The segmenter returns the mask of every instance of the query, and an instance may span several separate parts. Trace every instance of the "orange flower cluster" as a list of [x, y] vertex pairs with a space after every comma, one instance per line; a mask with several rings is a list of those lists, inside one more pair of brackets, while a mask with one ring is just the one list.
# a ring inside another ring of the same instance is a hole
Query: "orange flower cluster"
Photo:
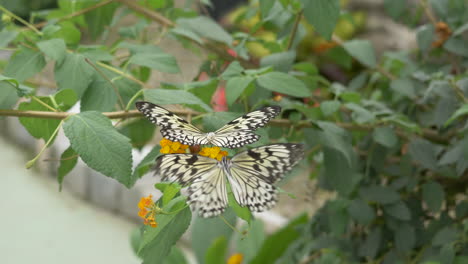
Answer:
[[153, 227], [157, 227], [157, 223], [155, 220], [155, 215], [160, 212], [161, 212], [161, 209], [157, 206], [155, 204], [152, 199], [152, 195], [150, 194], [149, 196], [141, 198], [138, 204], [138, 208], [141, 210], [138, 212], [138, 216], [142, 218], [144, 220], [144, 224]]
[[243, 255], [239, 253], [238, 253], [231, 255], [227, 262], [227, 264], [241, 264], [243, 259]]
[[219, 148], [221, 147], [214, 146], [216, 147], [205, 147], [198, 153], [199, 155], [208, 157], [219, 160], [220, 161], [223, 157], [228, 155], [228, 153], [227, 151], [223, 151]]
[[163, 138], [160, 142], [161, 147], [160, 152], [161, 153], [165, 154], [182, 153], [186, 153], [186, 149], [190, 146], [182, 144], [179, 142], [174, 142], [170, 140]]

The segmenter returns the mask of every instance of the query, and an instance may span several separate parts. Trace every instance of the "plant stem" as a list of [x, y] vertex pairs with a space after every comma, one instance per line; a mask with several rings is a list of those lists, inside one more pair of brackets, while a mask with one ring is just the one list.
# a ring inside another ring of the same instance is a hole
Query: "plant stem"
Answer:
[[41, 36], [42, 34], [42, 32], [37, 29], [37, 28], [20, 17], [16, 15], [1, 5], [0, 6], [0, 11], [4, 11], [3, 12], [17, 20], [27, 27], [32, 30], [37, 34]]
[[296, 17], [290, 37], [288, 41], [287, 48], [288, 52], [291, 49], [294, 41], [301, 18], [302, 18], [303, 10], [302, 10], [297, 13]]
[[31, 160], [26, 163], [26, 168], [28, 169], [32, 167], [45, 150], [51, 143], [60, 129], [64, 121], [65, 120], [62, 120], [57, 127], [46, 143], [38, 154]]

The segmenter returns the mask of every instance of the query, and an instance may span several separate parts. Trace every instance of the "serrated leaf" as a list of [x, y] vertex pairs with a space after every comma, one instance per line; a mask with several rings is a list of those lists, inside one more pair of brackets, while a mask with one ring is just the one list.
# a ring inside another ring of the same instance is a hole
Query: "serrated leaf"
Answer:
[[61, 190], [64, 177], [74, 168], [76, 164], [78, 159], [78, 155], [70, 146], [63, 152], [60, 158], [60, 164], [58, 168], [57, 178], [59, 185], [59, 190]]
[[400, 195], [396, 191], [389, 187], [383, 186], [374, 185], [374, 186], [365, 187], [361, 187], [359, 191], [360, 196], [366, 200], [375, 202], [383, 204], [390, 204], [396, 202], [400, 199]]
[[162, 203], [164, 207], [165, 206], [168, 205], [170, 202], [176, 195], [180, 190], [182, 188], [179, 184], [175, 183], [160, 182], [155, 184], [155, 188], [159, 190], [163, 193], [162, 199]]
[[337, 111], [338, 111], [341, 105], [342, 104], [338, 101], [325, 101], [320, 104], [320, 108], [324, 116], [329, 116], [333, 114]]
[[360, 199], [356, 199], [351, 202], [351, 203], [348, 208], [348, 212], [352, 218], [353, 218], [358, 222], [363, 225], [368, 225], [375, 219], [376, 215], [375, 210], [365, 202]]
[[[111, 3], [106, 5], [105, 5], [85, 13], [84, 14], [84, 19], [88, 25], [88, 29], [90, 33], [92, 39], [96, 39], [105, 29], [112, 21], [113, 17], [114, 17], [114, 13], [119, 4], [115, 3]], [[88, 6], [94, 5], [96, 2], [91, 2]]]
[[376, 228], [375, 228], [370, 232], [362, 245], [360, 245], [359, 250], [359, 255], [364, 257], [368, 257], [372, 260], [376, 255], [380, 247], [381, 242], [382, 238], [382, 229], [378, 227]]
[[221, 77], [225, 80], [227, 80], [233, 77], [237, 77], [237, 76], [241, 75], [244, 70], [244, 69], [240, 64], [238, 61], [234, 61], [229, 64], [229, 65], [224, 71], [221, 75]]
[[254, 79], [253, 77], [247, 76], [237, 76], [239, 77], [234, 77], [229, 79], [226, 84], [226, 99], [229, 106], [231, 106], [237, 99], [248, 86], [250, 84], [251, 84]]
[[292, 220], [284, 227], [272, 234], [263, 241], [262, 247], [258, 251], [258, 253], [255, 257], [249, 264], [275, 263], [275, 259], [276, 260], [281, 257], [291, 243], [297, 239], [300, 235], [297, 229], [297, 226], [307, 223], [307, 216], [303, 214]]
[[60, 65], [56, 65], [55, 70], [55, 79], [57, 83], [60, 90], [66, 89], [70, 89], [74, 90], [79, 98], [81, 98], [86, 90], [93, 79], [94, 71], [92, 67], [87, 63], [82, 55], [78, 54], [73, 54], [67, 53], [63, 61]]
[[0, 109], [9, 109], [16, 103], [19, 98], [17, 94], [17, 92], [14, 86], [7, 82], [0, 82]]
[[366, 109], [354, 103], [347, 103], [346, 106], [348, 109], [352, 110], [352, 112], [351, 116], [354, 121], [359, 124], [361, 124], [373, 122], [376, 120], [376, 116], [373, 113]]
[[289, 95], [296, 97], [307, 97], [311, 95], [311, 92], [306, 86], [303, 82], [288, 74], [280, 72], [270, 72], [265, 74], [261, 75], [257, 78], [257, 83], [262, 87], [269, 90]]
[[125, 124], [123, 127], [119, 128], [119, 132], [128, 137], [131, 141], [133, 147], [141, 149], [148, 142], [153, 138], [154, 133], [156, 126], [145, 119], [137, 119], [139, 120], [134, 120]]
[[11, 31], [4, 27], [0, 33], [0, 48], [2, 48], [7, 47], [9, 43], [15, 39], [19, 32], [17, 31]]
[[410, 143], [408, 152], [414, 160], [420, 163], [422, 167], [433, 170], [435, 170], [437, 166], [437, 156], [441, 148], [441, 147], [423, 139], [418, 138], [410, 142]]
[[91, 112], [83, 112], [73, 115], [65, 121], [63, 127], [65, 134], [69, 139], [72, 147], [80, 156], [83, 161], [91, 168], [101, 173], [118, 181], [128, 187], [131, 187], [132, 161], [131, 144], [128, 138], [117, 132], [110, 120], [99, 112], [89, 111]]
[[13, 56], [8, 62], [3, 73], [5, 75], [13, 78], [21, 82], [33, 76], [42, 70], [46, 64], [45, 58], [41, 52], [26, 48], [22, 48], [17, 52]]
[[46, 40], [38, 42], [37, 45], [40, 50], [48, 57], [56, 61], [59, 65], [62, 61], [65, 57], [67, 52], [66, 49], [66, 45], [63, 39], [49, 39], [51, 40]]
[[139, 256], [143, 258], [143, 264], [151, 264], [160, 263], [164, 261], [171, 250], [171, 249], [187, 229], [190, 224], [191, 218], [191, 211], [187, 206], [185, 209], [179, 210], [186, 205], [185, 200], [174, 200], [162, 209], [166, 212], [173, 212], [181, 210], [175, 213], [165, 215], [163, 214], [156, 216], [156, 221], [159, 225], [155, 228], [146, 226], [138, 253]]
[[129, 63], [138, 64], [136, 65], [145, 66], [162, 72], [173, 73], [179, 73], [180, 69], [174, 56], [166, 53], [161, 52], [159, 53], [154, 53], [150, 54], [146, 53], [138, 53], [134, 55], [130, 58]]
[[144, 91], [144, 95], [145, 99], [153, 103], [161, 105], [168, 104], [180, 104], [197, 105], [207, 111], [211, 111], [211, 108], [206, 104], [199, 98], [192, 94], [186, 91], [171, 90], [165, 89], [148, 89]]
[[464, 105], [454, 112], [450, 118], [445, 122], [444, 126], [447, 126], [451, 124], [452, 122], [460, 117], [468, 114], [468, 104], [464, 104]]
[[323, 147], [324, 159], [325, 173], [326, 180], [334, 190], [338, 191], [341, 195], [346, 197], [348, 195], [353, 191], [360, 179], [360, 174], [356, 173], [344, 155], [340, 152], [334, 149], [327, 147]]
[[460, 233], [456, 228], [449, 226], [445, 226], [447, 227], [444, 227], [436, 233], [432, 240], [432, 245], [437, 246], [442, 246], [446, 244], [451, 243], [456, 240]]
[[392, 90], [399, 94], [407, 97], [413, 99], [416, 97], [416, 91], [413, 84], [411, 80], [409, 79], [403, 78], [405, 79], [396, 79], [391, 81], [390, 86]]
[[57, 24], [60, 27], [47, 37], [52, 38], [56, 38], [63, 39], [67, 45], [75, 45], [79, 43], [81, 38], [81, 33], [79, 29], [75, 26], [75, 24], [70, 21], [63, 21]]
[[343, 44], [344, 49], [354, 58], [364, 65], [368, 67], [375, 67], [377, 63], [375, 53], [371, 43], [367, 40], [352, 40], [344, 43]]
[[335, 27], [339, 17], [340, 11], [340, 7], [339, 0], [318, 0], [312, 1], [302, 0], [304, 7], [304, 15], [307, 21], [314, 26], [314, 29], [322, 36], [326, 39], [330, 39]]
[[415, 245], [416, 240], [416, 236], [415, 232], [414, 227], [411, 226], [407, 224], [404, 224], [399, 226], [395, 234], [395, 245], [398, 251], [405, 253], [409, 252]]
[[403, 201], [399, 201], [395, 203], [387, 205], [384, 207], [384, 211], [388, 214], [398, 219], [403, 221], [407, 221], [411, 219], [411, 213], [409, 209]]
[[426, 183], [422, 185], [422, 197], [424, 201], [432, 212], [437, 212], [440, 210], [445, 197], [445, 193], [442, 186], [437, 182], [433, 181]]
[[230, 34], [225, 31], [221, 26], [211, 19], [207, 17], [203, 16], [198, 16], [194, 18], [182, 18], [177, 20], [177, 25], [183, 28], [188, 29], [200, 36], [206, 38], [224, 43], [231, 47], [233, 39]]
[[81, 111], [90, 111], [109, 112], [113, 111], [116, 104], [118, 100], [118, 97], [113, 86], [109, 81], [99, 74], [95, 74], [95, 75], [91, 82], [82, 96], [80, 101]]
[[175, 246], [173, 246], [169, 254], [165, 259], [163, 263], [164, 264], [188, 264], [187, 260], [182, 250]]
[[393, 129], [389, 127], [377, 127], [373, 132], [373, 140], [385, 147], [390, 148], [394, 147], [398, 142], [398, 139]]
[[296, 52], [294, 51], [286, 51], [288, 52], [284, 52], [274, 53], [270, 55], [262, 57], [260, 61], [260, 66], [262, 67], [266, 67], [271, 66], [275, 70], [281, 72], [288, 72], [291, 68], [296, 58]]

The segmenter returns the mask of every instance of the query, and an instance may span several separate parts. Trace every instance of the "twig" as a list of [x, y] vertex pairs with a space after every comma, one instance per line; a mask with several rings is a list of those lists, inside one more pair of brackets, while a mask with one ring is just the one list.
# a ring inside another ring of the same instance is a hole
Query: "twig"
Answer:
[[423, 8], [427, 16], [431, 22], [434, 26], [435, 28], [437, 24], [437, 20], [430, 9], [427, 3], [427, 0], [419, 0], [420, 4]]
[[139, 5], [136, 1], [132, 0], [116, 0], [114, 1], [119, 2], [125, 5], [131, 9], [141, 14], [154, 21], [155, 21], [164, 26], [173, 27], [175, 26], [175, 23], [158, 13], [146, 7]]
[[132, 81], [133, 81], [146, 88], [151, 88], [149, 85], [126, 73], [120, 70], [108, 65], [101, 62], [97, 62], [97, 66], [98, 64], [99, 66], [114, 72]]
[[[61, 120], [78, 113], [62, 112], [32, 111], [12, 110], [0, 110], [0, 116], [30, 117], [52, 119], [56, 119]], [[422, 128], [421, 136], [431, 141], [443, 144], [447, 144], [453, 136], [457, 134], [457, 130], [452, 130], [441, 136], [436, 130]], [[129, 118], [136, 117], [141, 117], [142, 115], [138, 110], [131, 110], [129, 111], [102, 112], [102, 114], [111, 119]], [[370, 131], [379, 126], [377, 125], [364, 125], [348, 123], [336, 122], [336, 125], [342, 128], [357, 131]], [[177, 115], [186, 116], [191, 115], [193, 120], [202, 115], [206, 115], [206, 113], [202, 113], [190, 110], [174, 110], [173, 113]], [[283, 127], [287, 127], [291, 126], [291, 121], [286, 119], [273, 119], [268, 123], [274, 126]], [[296, 126], [297, 129], [313, 127], [313, 123], [310, 121], [299, 121]], [[397, 128], [395, 132], [397, 135], [408, 140], [408, 135], [402, 130]]]
[[[74, 17], [82, 15], [93, 10], [114, 2], [114, 0], [109, 0], [105, 1], [98, 3], [95, 5], [82, 9], [78, 11], [65, 16], [59, 19], [58, 18], [58, 22], [64, 21], [65, 20], [70, 19]], [[43, 21], [45, 22], [41, 22], [34, 25], [35, 28], [41, 28], [47, 25], [48, 23], [48, 21]], [[24, 29], [24, 30], [28, 30], [28, 28]]]
[[287, 48], [287, 50], [290, 50], [294, 41], [295, 36], [297, 32], [298, 27], [301, 19], [302, 18], [303, 10], [300, 10], [297, 14], [293, 27], [293, 28], [291, 32], [290, 37], [288, 41]]
[[106, 80], [110, 83], [114, 90], [118, 98], [120, 106], [122, 110], [125, 110], [125, 104], [122, 98], [118, 89], [115, 85], [100, 69], [92, 62], [87, 58], [85, 58], [85, 61], [90, 65]]
[[16, 15], [1, 5], [0, 6], [0, 11], [4, 11], [3, 12], [17, 20], [23, 24], [28, 28], [31, 30], [33, 30], [36, 34], [41, 35], [42, 35], [42, 32], [38, 30], [35, 26], [29, 23], [20, 17]]
[[380, 73], [386, 77], [391, 80], [396, 80], [397, 78], [397, 77], [389, 72], [379, 65], [377, 65], [375, 69]]

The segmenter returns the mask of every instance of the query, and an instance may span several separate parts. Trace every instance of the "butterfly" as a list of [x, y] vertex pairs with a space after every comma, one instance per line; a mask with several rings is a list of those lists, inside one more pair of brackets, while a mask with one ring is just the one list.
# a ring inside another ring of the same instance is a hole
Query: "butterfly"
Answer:
[[176, 141], [186, 145], [204, 145], [209, 144], [221, 147], [232, 148], [237, 148], [247, 144], [250, 144], [259, 140], [260, 136], [251, 132], [264, 125], [272, 118], [278, 115], [282, 108], [278, 106], [267, 106], [255, 111], [250, 112], [242, 116], [231, 121], [224, 126], [214, 132], [204, 133], [196, 127], [162, 107], [148, 102], [136, 102], [136, 108], [141, 112], [153, 123], [161, 127], [161, 133], [163, 137], [172, 141]]
[[228, 197], [226, 184], [228, 180], [234, 197], [240, 206], [247, 207], [254, 212], [261, 212], [272, 208], [278, 200], [278, 189], [273, 185], [279, 180], [297, 164], [304, 156], [304, 149], [302, 144], [283, 143], [262, 146], [241, 152], [229, 159], [225, 157], [220, 161], [195, 154], [168, 154], [160, 156], [156, 159], [155, 172], [165, 180], [177, 182], [183, 186], [188, 186], [188, 197], [187, 202], [198, 212], [201, 217], [213, 217], [223, 213], [228, 204]]

